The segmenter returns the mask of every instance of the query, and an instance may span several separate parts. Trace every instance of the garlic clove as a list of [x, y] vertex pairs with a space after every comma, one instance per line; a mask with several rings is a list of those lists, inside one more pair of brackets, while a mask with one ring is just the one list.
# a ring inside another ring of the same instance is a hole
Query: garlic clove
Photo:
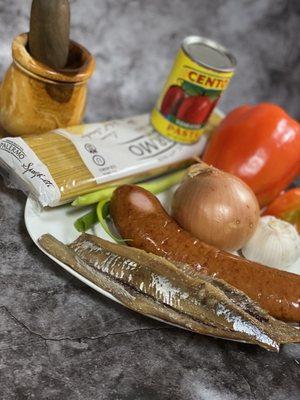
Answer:
[[261, 218], [257, 229], [254, 234], [244, 247], [241, 250], [244, 257], [252, 261], [258, 262], [267, 266], [274, 267], [280, 269], [286, 269], [297, 261], [300, 256], [300, 237], [296, 229], [292, 225], [285, 221], [276, 218], [272, 216], [266, 216]]

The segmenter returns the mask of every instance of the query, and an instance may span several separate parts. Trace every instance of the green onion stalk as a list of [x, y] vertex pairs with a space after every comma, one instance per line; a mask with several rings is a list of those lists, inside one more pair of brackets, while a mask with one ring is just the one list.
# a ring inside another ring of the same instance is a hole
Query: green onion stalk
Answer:
[[[99, 222], [107, 233], [109, 233], [109, 229], [105, 221], [108, 217], [108, 203], [113, 193], [117, 188], [117, 186], [103, 189], [78, 197], [73, 201], [72, 205], [78, 207], [98, 204], [88, 213], [76, 220], [74, 224], [75, 228], [80, 232], [84, 232], [90, 229], [94, 225]], [[179, 170], [170, 174], [138, 184], [138, 186], [147, 190], [156, 195], [171, 188], [175, 185], [181, 182], [186, 173], [185, 169]], [[105, 219], [103, 216], [103, 208], [105, 211]]]
[[[170, 188], [181, 181], [187, 171], [185, 170], [180, 170], [167, 175], [138, 184], [141, 187], [153, 193], [154, 194], [158, 194]], [[117, 186], [106, 188], [84, 195], [78, 197], [73, 201], [72, 206], [77, 206], [75, 207], [92, 205], [106, 199], [110, 199], [113, 193]]]
[[78, 232], [85, 232], [88, 230], [98, 222], [98, 217], [97, 212], [95, 207], [93, 210], [79, 218], [75, 221], [74, 226]]

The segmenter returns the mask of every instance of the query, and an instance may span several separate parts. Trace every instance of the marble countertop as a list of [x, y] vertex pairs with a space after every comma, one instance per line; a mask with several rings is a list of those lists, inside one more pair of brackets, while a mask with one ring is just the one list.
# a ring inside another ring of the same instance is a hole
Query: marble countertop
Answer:
[[101, 296], [65, 272], [36, 248], [27, 234], [23, 218], [25, 197], [22, 193], [6, 188], [0, 179], [0, 389], [0, 398], [4, 400], [26, 399], [73, 400], [161, 400], [295, 400], [300, 398], [300, 345], [284, 346], [279, 354], [270, 353], [257, 347], [197, 335], [147, 319]]
[[[257, 347], [205, 337], [167, 326], [143, 317], [101, 296], [65, 272], [40, 252], [31, 241], [24, 226], [23, 213], [26, 198], [22, 193], [6, 188], [0, 177], [0, 400], [140, 400], [300, 400], [300, 345], [284, 346], [279, 354], [270, 353]], [[300, 14], [299, 2], [264, 0], [257, 1], [215, 0], [152, 0], [90, 0], [86, 2], [71, 0], [72, 9], [72, 38], [84, 44], [96, 57], [97, 69], [91, 81], [87, 113], [87, 120], [93, 122], [109, 118], [136, 115], [151, 109], [163, 84], [182, 39], [189, 34], [198, 34], [216, 39], [233, 50], [238, 60], [237, 72], [221, 106], [226, 111], [245, 102], [271, 101], [283, 105], [294, 117], [299, 117], [300, 86], [298, 33]], [[4, 74], [11, 61], [11, 43], [14, 36], [28, 30], [28, 18], [31, 0], [0, 0], [0, 77]]]

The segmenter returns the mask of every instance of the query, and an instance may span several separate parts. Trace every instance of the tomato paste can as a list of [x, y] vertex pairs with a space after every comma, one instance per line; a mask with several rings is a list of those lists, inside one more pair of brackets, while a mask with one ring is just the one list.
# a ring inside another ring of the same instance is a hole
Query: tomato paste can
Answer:
[[196, 142], [203, 133], [207, 122], [210, 115], [217, 104], [222, 94], [227, 87], [234, 73], [236, 65], [236, 59], [227, 49], [212, 40], [196, 36], [190, 36], [184, 39], [184, 40], [176, 58], [171, 72], [156, 105], [151, 114], [151, 122], [155, 130], [167, 137], [175, 141], [189, 144]]

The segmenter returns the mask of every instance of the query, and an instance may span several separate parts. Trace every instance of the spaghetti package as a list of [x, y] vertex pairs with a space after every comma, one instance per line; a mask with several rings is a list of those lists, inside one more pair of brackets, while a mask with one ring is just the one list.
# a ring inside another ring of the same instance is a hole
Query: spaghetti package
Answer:
[[[175, 142], [155, 132], [149, 122], [149, 114], [135, 117], [95, 124], [91, 124], [56, 130], [48, 133], [23, 137], [7, 137], [0, 140], [0, 172], [7, 176], [10, 184], [33, 196], [43, 207], [48, 206], [52, 207], [73, 201], [76, 197], [108, 186], [113, 186], [124, 183], [138, 182], [186, 165], [190, 163], [193, 157], [200, 155], [204, 147], [206, 139], [205, 135], [201, 137], [200, 141], [192, 145], [186, 145]], [[210, 128], [219, 122], [220, 118], [216, 113], [212, 118]]]

